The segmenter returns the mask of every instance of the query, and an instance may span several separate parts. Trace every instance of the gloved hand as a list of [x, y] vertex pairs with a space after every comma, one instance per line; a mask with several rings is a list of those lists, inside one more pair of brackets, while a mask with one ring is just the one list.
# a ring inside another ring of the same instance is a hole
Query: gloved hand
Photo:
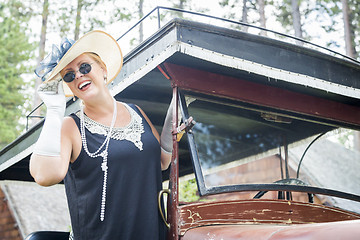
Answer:
[[61, 80], [56, 80], [45, 83], [42, 83], [39, 87], [37, 91], [40, 97], [43, 101], [47, 108], [47, 112], [42, 130], [33, 152], [36, 154], [50, 156], [60, 156], [60, 151], [61, 147], [60, 142], [62, 121], [63, 121], [66, 106], [66, 102], [65, 95], [63, 89], [63, 84]]
[[[168, 109], [167, 114], [165, 118], [163, 128], [161, 133], [160, 144], [162, 149], [166, 152], [170, 154], [171, 154], [173, 149], [172, 132], [172, 115], [175, 102], [173, 97], [172, 99]], [[187, 106], [188, 106], [197, 99], [189, 97], [185, 97], [185, 101]], [[180, 123], [181, 117], [180, 111], [178, 111], [178, 119], [179, 123]], [[184, 123], [180, 124], [183, 125], [184, 125]]]
[[160, 143], [162, 150], [166, 152], [167, 153], [171, 154], [173, 149], [172, 132], [172, 116], [173, 110], [175, 103], [174, 98], [172, 98], [171, 102], [168, 109], [164, 122], [163, 127], [160, 138]]

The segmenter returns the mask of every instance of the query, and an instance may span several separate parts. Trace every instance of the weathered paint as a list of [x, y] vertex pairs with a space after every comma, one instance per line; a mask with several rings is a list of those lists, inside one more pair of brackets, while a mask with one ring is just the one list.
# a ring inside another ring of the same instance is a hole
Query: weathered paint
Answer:
[[348, 221], [325, 223], [304, 224], [298, 225], [266, 225], [262, 224], [252, 225], [234, 225], [208, 226], [200, 227], [189, 230], [184, 236], [179, 239], [183, 240], [240, 240], [244, 239], [271, 240], [288, 240], [292, 239], [301, 240], [320, 240], [337, 239], [348, 240], [357, 239], [360, 235], [360, 220], [356, 220], [354, 221]]
[[315, 204], [281, 200], [257, 200], [252, 200], [224, 201], [219, 202], [201, 203], [196, 203], [185, 205], [179, 207], [180, 211], [179, 226], [180, 235], [184, 235], [189, 229], [196, 227], [210, 225], [247, 224], [245, 225], [262, 224], [275, 224], [288, 225], [314, 223], [319, 223], [360, 219], [360, 215], [343, 210]]
[[[173, 137], [173, 149], [171, 162], [170, 179], [171, 184], [170, 187], [171, 192], [169, 197], [168, 206], [169, 211], [168, 212], [168, 220], [170, 224], [170, 228], [168, 232], [168, 239], [178, 239], [178, 222], [177, 220], [179, 216], [178, 211], [178, 192], [179, 170], [179, 164], [177, 160], [178, 158], [178, 145], [176, 140], [177, 136], [174, 134]], [[178, 107], [173, 107], [172, 120], [173, 118], [172, 125], [172, 129], [174, 133], [176, 130], [178, 121]], [[174, 103], [178, 103], [177, 88], [173, 88], [173, 98], [175, 99]]]
[[204, 71], [188, 67], [168, 63], [164, 63], [167, 71], [178, 87], [182, 89], [213, 95], [220, 96], [245, 102], [258, 105], [305, 115], [337, 122], [338, 124], [345, 123], [355, 125], [358, 129], [360, 126], [360, 106], [350, 105], [322, 98], [291, 91], [289, 90], [252, 82], [224, 75]]

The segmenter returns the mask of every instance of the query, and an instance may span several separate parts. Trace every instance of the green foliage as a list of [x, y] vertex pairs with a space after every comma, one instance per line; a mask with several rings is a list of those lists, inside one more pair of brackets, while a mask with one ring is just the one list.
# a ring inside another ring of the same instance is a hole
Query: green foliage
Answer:
[[[337, 24], [337, 18], [338, 16], [342, 16], [342, 8], [340, 0], [316, 0], [316, 20], [323, 30], [328, 33], [335, 32], [338, 30], [336, 28]], [[339, 48], [340, 46], [338, 42], [338, 41], [342, 42], [345, 40], [341, 39], [334, 40], [336, 39], [332, 40], [327, 43], [327, 47], [332, 48]], [[325, 22], [324, 19], [328, 19]]]
[[[286, 33], [294, 35], [294, 28], [293, 13], [294, 9], [292, 7], [292, 1], [290, 0], [285, 0], [281, 1], [274, 1], [274, 5], [277, 10], [276, 14], [276, 18], [278, 22], [280, 22]], [[304, 31], [304, 27], [305, 25], [309, 25], [313, 24], [308, 22], [309, 17], [315, 10], [311, 6], [309, 1], [299, 0], [299, 7], [301, 16], [301, 20], [302, 34], [304, 39], [311, 40], [311, 36], [308, 35], [306, 31]]]
[[[60, 38], [66, 37], [73, 39], [75, 28], [78, 27], [80, 31], [80, 36], [94, 29], [103, 29], [107, 26], [120, 21], [127, 22], [135, 18], [136, 12], [135, 4], [126, 4], [125, 6], [123, 1], [109, 0], [77, 0], [75, 1], [67, 0], [57, 2], [55, 1], [50, 1], [50, 13], [49, 32], [55, 32], [56, 34], [60, 34]], [[80, 18], [76, 21], [78, 10]]]
[[[323, 29], [328, 33], [333, 32], [339, 32], [342, 36], [344, 33], [343, 29], [336, 29], [338, 19], [343, 19], [342, 5], [341, 0], [316, 0], [316, 7], [317, 19], [316, 19]], [[351, 29], [354, 34], [351, 40], [356, 49], [355, 56], [359, 57], [360, 48], [359, 50], [360, 42], [360, 10], [359, 6], [360, 4], [360, 0], [347, 0], [349, 9], [348, 15], [349, 14]], [[345, 40], [342, 38], [338, 38], [340, 39], [330, 41], [328, 44], [328, 47], [339, 47], [339, 43], [343, 42]], [[318, 19], [326, 17], [327, 20], [328, 18], [328, 22], [322, 22]], [[340, 25], [343, 26], [343, 24]]]
[[58, 30], [55, 29], [55, 31], [59, 31], [61, 39], [62, 38], [67, 37], [72, 39], [73, 34], [68, 34], [71, 32], [72, 32], [74, 26], [73, 25], [74, 20], [71, 16], [75, 14], [77, 14], [76, 13], [75, 9], [70, 6], [72, 5], [64, 5], [60, 7], [59, 6], [57, 14], [58, 13], [56, 21], [58, 24]]
[[191, 179], [186, 181], [180, 182], [179, 187], [179, 201], [186, 202], [191, 202], [198, 201], [200, 198], [198, 194], [197, 193], [197, 186], [196, 181], [195, 179]]
[[[74, 1], [67, 0], [63, 1], [49, 1], [49, 24], [48, 33], [54, 32], [59, 35], [60, 38], [66, 37], [74, 40], [75, 30], [77, 27], [80, 31], [80, 36], [87, 32], [98, 28], [102, 28], [106, 23], [105, 17], [106, 15], [104, 8], [101, 7], [102, 4], [108, 1], [100, 0], [78, 0]], [[80, 18], [76, 20], [78, 12]]]
[[353, 39], [353, 43], [355, 46], [356, 53], [355, 54], [358, 60], [360, 57], [360, 7], [359, 9], [360, 4], [360, 0], [348, 0], [349, 2], [350, 14], [351, 16], [350, 17], [352, 21], [351, 23], [353, 32], [354, 34]]
[[[275, 16], [277, 16], [277, 20], [281, 23], [283, 27], [287, 29], [292, 28], [292, 16], [291, 11], [292, 11], [291, 6], [291, 0], [285, 0], [280, 4], [275, 7], [279, 10], [279, 13]], [[289, 27], [290, 25], [291, 27]]]
[[[258, 9], [259, 7], [256, 0], [219, 0], [219, 4], [223, 9], [227, 9], [223, 17], [229, 19], [236, 21], [257, 25], [260, 17], [258, 13]], [[232, 28], [238, 29], [242, 31], [243, 27], [239, 25], [233, 25]], [[244, 4], [246, 1], [246, 12], [244, 12]], [[268, 4], [268, 1], [265, 1], [265, 4]], [[245, 13], [246, 15], [243, 14]]]
[[[168, 0], [168, 1], [171, 5], [171, 7], [179, 9], [193, 11], [201, 13], [205, 13], [209, 11], [210, 10], [206, 7], [208, 6], [197, 6], [194, 4], [192, 4], [196, 1], [188, 0]], [[191, 16], [188, 14], [176, 11], [166, 11], [164, 15], [160, 17], [163, 19], [161, 20], [166, 19], [166, 15], [168, 15], [172, 18], [180, 18], [187, 19], [191, 20]]]
[[352, 130], [345, 129], [341, 129], [339, 135], [338, 133], [337, 137], [336, 137], [338, 142], [344, 146], [349, 149], [354, 149], [354, 131]]
[[21, 75], [29, 72], [29, 68], [26, 64], [31, 57], [31, 53], [35, 47], [29, 42], [26, 26], [27, 16], [23, 11], [15, 11], [23, 8], [23, 6], [20, 1], [13, 0], [9, 0], [4, 2], [0, 3], [0, 18], [1, 22], [0, 27], [0, 146], [1, 148], [16, 138], [23, 128], [19, 123], [22, 113], [22, 107], [24, 104], [26, 99], [23, 91], [26, 87]]

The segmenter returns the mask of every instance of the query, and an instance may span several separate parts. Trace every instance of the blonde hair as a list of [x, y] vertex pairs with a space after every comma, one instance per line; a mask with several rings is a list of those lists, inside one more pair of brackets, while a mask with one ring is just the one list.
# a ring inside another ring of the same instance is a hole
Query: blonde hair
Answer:
[[100, 64], [101, 67], [105, 70], [107, 70], [106, 65], [100, 57], [100, 56], [95, 53], [91, 52], [84, 52], [86, 53], [82, 53], [90, 57]]

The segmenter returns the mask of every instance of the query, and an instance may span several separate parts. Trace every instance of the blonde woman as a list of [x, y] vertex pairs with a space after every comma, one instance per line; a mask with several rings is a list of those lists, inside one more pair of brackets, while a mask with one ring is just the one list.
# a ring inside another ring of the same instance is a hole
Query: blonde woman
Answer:
[[[59, 48], [53, 47], [53, 51], [34, 72], [45, 81], [37, 91], [47, 107], [47, 112], [43, 128], [30, 160], [30, 171], [36, 182], [44, 186], [56, 184], [64, 180], [72, 224], [74, 240], [141, 239], [165, 239], [165, 227], [159, 215], [157, 203], [157, 195], [162, 186], [161, 171], [169, 167], [172, 149], [170, 107], [161, 137], [145, 114], [138, 106], [116, 101], [111, 95], [107, 86], [120, 72], [123, 60], [120, 48], [115, 40], [103, 31], [92, 31], [75, 42], [65, 40]], [[64, 96], [75, 96], [82, 100], [81, 110], [64, 118], [66, 102]]]

